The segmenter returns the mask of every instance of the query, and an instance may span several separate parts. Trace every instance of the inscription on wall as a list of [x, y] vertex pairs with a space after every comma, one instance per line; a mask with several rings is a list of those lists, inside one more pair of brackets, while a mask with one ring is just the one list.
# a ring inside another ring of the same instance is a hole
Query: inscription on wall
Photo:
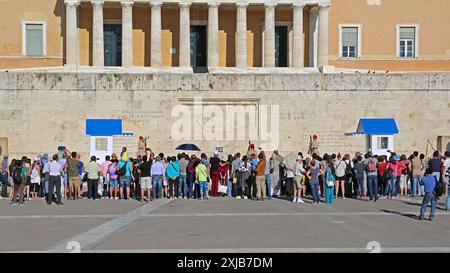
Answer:
[[308, 143], [310, 139], [310, 135], [317, 134], [320, 145], [319, 153], [345, 153], [350, 150], [355, 151], [364, 151], [364, 147], [365, 143], [364, 136], [346, 136], [345, 133], [340, 130], [326, 129], [323, 129], [314, 131], [310, 130], [307, 130], [304, 135], [304, 141]]

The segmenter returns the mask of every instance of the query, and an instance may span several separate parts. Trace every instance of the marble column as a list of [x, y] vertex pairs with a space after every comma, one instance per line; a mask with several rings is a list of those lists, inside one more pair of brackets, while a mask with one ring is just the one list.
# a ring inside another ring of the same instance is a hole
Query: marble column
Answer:
[[292, 57], [293, 67], [298, 68], [302, 68], [304, 67], [303, 34], [303, 15], [304, 5], [298, 4], [300, 5], [294, 4], [293, 9], [293, 42]]
[[275, 8], [276, 4], [265, 4], [265, 16], [264, 39], [264, 67], [275, 67]]
[[236, 67], [242, 68], [247, 67], [247, 8], [248, 4], [244, 4], [238, 3], [237, 6], [237, 13], [236, 36], [236, 43], [235, 47], [236, 55]]
[[180, 26], [179, 35], [179, 67], [190, 67], [190, 3], [179, 3], [180, 11], [180, 15], [179, 22]]
[[328, 65], [328, 19], [329, 5], [319, 5], [319, 12], [318, 35], [318, 67], [320, 68]]
[[208, 56], [207, 61], [207, 67], [218, 67], [219, 54], [218, 41], [218, 8], [219, 4], [214, 2], [210, 2], [212, 3], [208, 3], [208, 24], [207, 28], [208, 33], [207, 40], [208, 38], [207, 53]]
[[309, 46], [309, 67], [317, 67], [317, 53], [318, 45], [317, 47], [318, 39], [318, 11], [317, 7], [316, 7], [309, 9], [309, 36], [308, 40]]
[[77, 0], [65, 0], [66, 10], [66, 66], [77, 66], [79, 62], [79, 43], [77, 21], [77, 6], [81, 3]]
[[133, 24], [132, 20], [133, 20], [132, 14], [133, 2], [132, 0], [121, 0], [122, 10], [122, 66], [125, 67], [133, 66]]
[[158, 67], [162, 65], [162, 53], [161, 30], [161, 10], [162, 2], [150, 2], [151, 8], [151, 67]]
[[104, 34], [103, 30], [104, 26], [103, 17], [103, 8], [104, 0], [92, 0], [93, 12], [93, 54], [92, 58], [93, 60], [93, 66], [97, 66], [100, 67], [104, 66]]

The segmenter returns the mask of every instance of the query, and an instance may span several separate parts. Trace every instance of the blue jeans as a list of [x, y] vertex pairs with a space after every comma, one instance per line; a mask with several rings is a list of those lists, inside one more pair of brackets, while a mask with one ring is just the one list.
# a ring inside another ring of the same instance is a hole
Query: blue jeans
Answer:
[[265, 180], [267, 191], [267, 196], [268, 198], [272, 197], [272, 192], [271, 181], [270, 174], [266, 174], [265, 176]]
[[437, 203], [437, 201], [433, 193], [425, 193], [421, 207], [420, 216], [418, 217], [423, 218], [426, 212], [426, 209], [429, 203], [431, 202], [431, 206], [430, 219], [433, 219]]
[[446, 208], [446, 210], [450, 208], [450, 194], [448, 194], [446, 205], [445, 210]]
[[320, 197], [318, 192], [319, 184], [318, 182], [315, 182], [310, 184], [311, 186], [311, 193], [313, 198], [313, 202], [320, 202]]
[[368, 187], [367, 187], [368, 189], [370, 200], [374, 200], [373, 199], [377, 200], [378, 196], [378, 179], [377, 175], [371, 175], [367, 176]]
[[154, 200], [162, 198], [162, 182], [163, 176], [161, 175], [153, 175], [152, 180], [152, 186], [153, 192], [152, 190], [153, 200]]
[[178, 197], [181, 197], [182, 192], [183, 193], [183, 197], [187, 197], [187, 176], [185, 175], [181, 175], [181, 173], [179, 177], [178, 190]]
[[397, 178], [394, 174], [391, 179], [387, 180], [386, 184], [385, 193], [386, 196], [389, 196], [389, 186], [391, 191], [391, 196], [392, 198], [395, 194], [396, 196], [396, 184]]
[[333, 203], [334, 197], [334, 187], [330, 187], [326, 186], [325, 199], [326, 203]]
[[227, 186], [227, 195], [228, 197], [232, 197], [232, 192], [233, 194], [232, 190], [233, 186], [232, 180], [228, 179]]
[[412, 177], [411, 190], [411, 196], [415, 197], [417, 194], [417, 185], [419, 185], [419, 181], [420, 181], [422, 177], [421, 175], [416, 175], [418, 176], [414, 176]]
[[195, 178], [194, 175], [188, 174], [187, 177], [187, 197], [188, 199], [192, 198], [193, 194], [194, 186], [194, 182]]

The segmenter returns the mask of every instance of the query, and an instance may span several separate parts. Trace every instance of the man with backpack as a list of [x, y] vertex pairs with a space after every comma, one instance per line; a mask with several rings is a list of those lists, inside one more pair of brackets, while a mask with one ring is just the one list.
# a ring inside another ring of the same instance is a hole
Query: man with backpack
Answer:
[[126, 191], [126, 196], [128, 199], [130, 194], [131, 176], [131, 165], [132, 165], [128, 158], [128, 156], [122, 156], [120, 161], [118, 163], [117, 170], [118, 170], [120, 189], [120, 197], [123, 201], [124, 197], [124, 193], [123, 190], [125, 187]]
[[370, 201], [372, 201], [376, 202], [378, 198], [378, 184], [377, 169], [377, 165], [378, 161], [376, 156], [372, 156], [372, 155], [369, 151], [368, 156], [368, 157], [365, 161], [365, 168], [367, 176], [367, 185]]
[[10, 204], [12, 205], [16, 205], [17, 203], [17, 194], [19, 194], [19, 204], [23, 206], [24, 198], [24, 192], [26, 180], [26, 178], [22, 169], [23, 167], [23, 162], [21, 161], [17, 161], [12, 174], [14, 184], [12, 200]]
[[441, 186], [439, 182], [433, 174], [433, 169], [429, 168], [425, 171], [425, 175], [420, 181], [420, 185], [423, 185], [425, 194], [423, 200], [419, 217], [419, 220], [423, 220], [425, 215], [427, 206], [431, 201], [431, 210], [429, 218], [430, 222], [433, 220], [437, 203], [437, 199], [442, 195], [444, 190]]

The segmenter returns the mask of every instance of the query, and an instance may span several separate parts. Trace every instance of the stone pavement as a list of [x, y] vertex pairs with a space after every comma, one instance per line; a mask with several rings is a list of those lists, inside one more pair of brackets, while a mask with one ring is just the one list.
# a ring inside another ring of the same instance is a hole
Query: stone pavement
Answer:
[[[7, 200], [0, 200], [0, 252], [65, 252], [78, 251], [78, 247], [83, 252], [368, 252], [374, 247], [384, 252], [450, 252], [450, 213], [438, 208], [434, 222], [417, 220], [421, 199], [381, 200], [375, 203], [361, 200], [338, 199], [334, 205], [318, 204], [296, 204], [280, 199], [274, 199], [263, 202], [225, 198], [213, 198], [207, 201], [187, 200], [160, 200], [149, 203], [132, 200], [88, 200], [70, 201], [66, 200], [63, 206], [47, 206], [43, 200], [28, 201], [24, 206], [9, 206]], [[443, 208], [444, 197], [438, 207]]]

